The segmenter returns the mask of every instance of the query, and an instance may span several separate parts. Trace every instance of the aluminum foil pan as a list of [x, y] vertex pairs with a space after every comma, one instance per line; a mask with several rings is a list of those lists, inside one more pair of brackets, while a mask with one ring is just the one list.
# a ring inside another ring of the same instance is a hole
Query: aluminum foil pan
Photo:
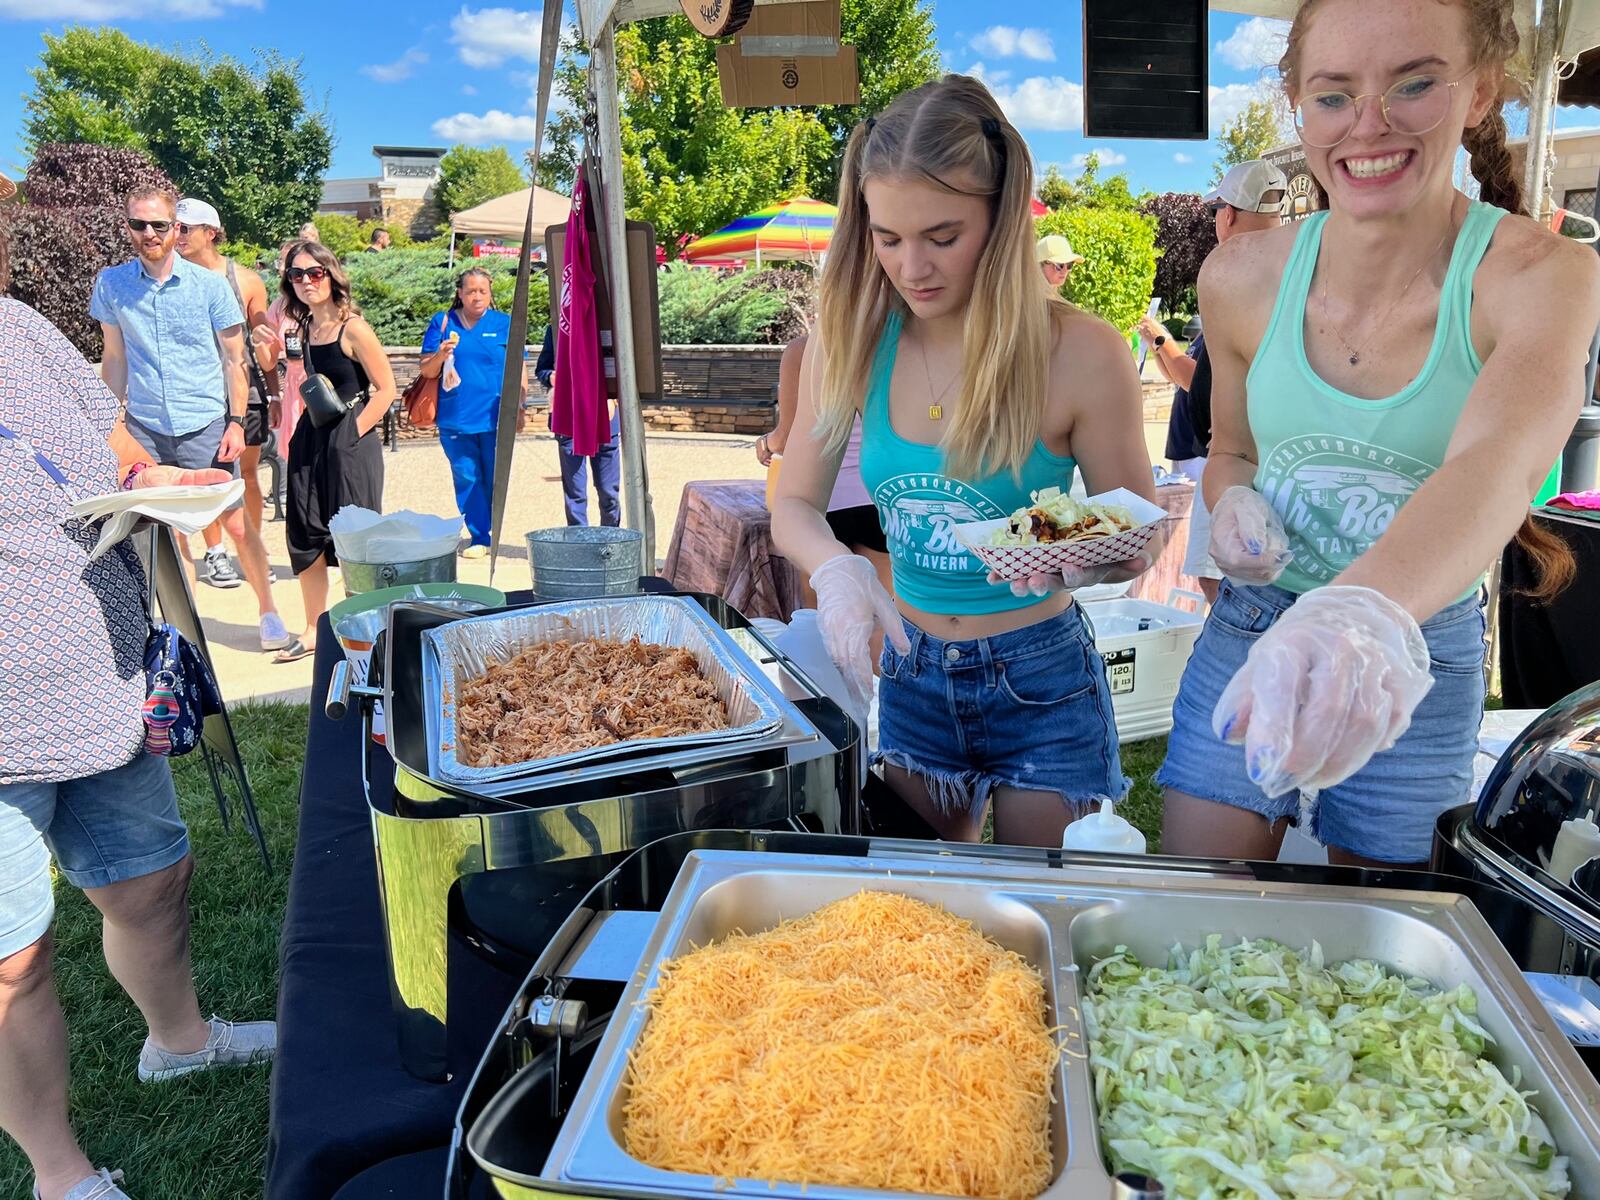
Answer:
[[[423, 667], [430, 773], [444, 781], [471, 785], [529, 776], [598, 760], [725, 742], [733, 745], [768, 734], [782, 725], [782, 713], [766, 689], [754, 680], [760, 669], [697, 604], [681, 597], [632, 596], [545, 605], [451, 622], [423, 633]], [[514, 764], [474, 768], [456, 759], [455, 697], [461, 686], [484, 674], [492, 664], [506, 662], [537, 642], [606, 639], [625, 642], [636, 636], [646, 642], [686, 649], [693, 653], [703, 674], [713, 683], [729, 714], [729, 728], [707, 733], [630, 740]]]

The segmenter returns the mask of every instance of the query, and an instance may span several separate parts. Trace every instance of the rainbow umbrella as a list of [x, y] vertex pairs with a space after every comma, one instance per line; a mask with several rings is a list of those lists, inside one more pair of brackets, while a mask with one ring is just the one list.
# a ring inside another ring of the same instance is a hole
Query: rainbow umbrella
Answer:
[[780, 259], [816, 258], [826, 251], [830, 243], [837, 212], [835, 205], [803, 197], [772, 205], [738, 219], [721, 229], [697, 239], [684, 249], [683, 256], [689, 262], [752, 255], [759, 269], [763, 258]]

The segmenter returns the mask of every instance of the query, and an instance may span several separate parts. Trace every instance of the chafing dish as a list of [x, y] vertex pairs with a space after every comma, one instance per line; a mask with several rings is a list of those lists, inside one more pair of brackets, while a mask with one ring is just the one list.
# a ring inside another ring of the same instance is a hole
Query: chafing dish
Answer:
[[[1161, 961], [1174, 941], [1193, 945], [1209, 933], [1270, 937], [1299, 946], [1317, 938], [1329, 958], [1369, 957], [1447, 987], [1468, 982], [1479, 994], [1481, 1020], [1499, 1042], [1490, 1055], [1502, 1069], [1520, 1068], [1563, 1152], [1571, 1156], [1575, 1197], [1600, 1200], [1600, 1087], [1552, 1023], [1494, 930], [1522, 917], [1538, 923], [1525, 906], [1494, 889], [1437, 875], [1189, 860], [1081, 855], [1021, 848], [954, 847], [886, 840], [725, 833], [658, 843], [623, 865], [590, 894], [557, 933], [507, 1014], [464, 1101], [453, 1146], [452, 1195], [487, 1176], [500, 1196], [719, 1196], [731, 1190], [724, 1181], [655, 1170], [627, 1156], [620, 1135], [626, 1056], [649, 1017], [639, 1004], [664, 960], [733, 929], [759, 930], [867, 887], [899, 891], [950, 907], [1035, 963], [1048, 980], [1051, 1021], [1061, 1026], [1067, 1046], [1083, 1045], [1078, 986], [1083, 968], [1122, 943], [1147, 960]], [[1091, 1080], [1080, 1059], [1065, 1057], [1053, 1116], [1056, 1174], [1045, 1196], [1127, 1197], [1145, 1194], [1138, 1179], [1113, 1180], [1101, 1157]], [[884, 1193], [735, 1180], [731, 1191], [838, 1200]], [[662, 873], [680, 862], [675, 882], [663, 895]]]

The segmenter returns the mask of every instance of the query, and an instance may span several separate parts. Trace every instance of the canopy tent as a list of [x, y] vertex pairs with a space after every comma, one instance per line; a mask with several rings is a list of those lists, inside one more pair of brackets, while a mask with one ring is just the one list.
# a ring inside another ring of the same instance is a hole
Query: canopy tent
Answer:
[[533, 202], [535, 243], [542, 243], [544, 229], [551, 225], [564, 223], [570, 214], [571, 199], [541, 187], [534, 187], [506, 194], [454, 214], [450, 222], [452, 235], [519, 241], [522, 236], [531, 198]]
[[693, 241], [683, 250], [683, 257], [691, 262], [728, 258], [735, 255], [752, 256], [758, 269], [764, 260], [799, 259], [816, 260], [826, 251], [831, 239], [838, 208], [803, 196], [762, 208], [737, 219], [721, 229]]
[[[1540, 0], [1516, 0], [1518, 28], [1522, 36], [1524, 70], [1517, 72], [1533, 81], [1528, 125], [1533, 143], [1528, 157], [1529, 197], [1537, 197], [1541, 213], [1548, 208], [1544, 180], [1559, 61], [1574, 61], [1583, 51], [1600, 46], [1600, 0], [1543, 0], [1544, 10], [1539, 9]], [[612, 245], [623, 244], [624, 216], [620, 185], [621, 155], [619, 93], [614, 34], [621, 24], [681, 12], [680, 0], [574, 0], [581, 36], [591, 47], [591, 66], [604, 197], [602, 216]], [[619, 404], [623, 426], [622, 454], [627, 502], [625, 514], [629, 526], [643, 531], [647, 556], [653, 554], [654, 524], [643, 452], [643, 424], [633, 367], [627, 265], [620, 254], [610, 261], [611, 293], [618, 301], [616, 316]], [[1300, 0], [1209, 0], [1212, 10], [1289, 19], [1298, 10]], [[538, 106], [541, 115], [546, 109], [553, 73], [553, 54], [548, 65], [540, 65]], [[558, 30], [563, 0], [544, 0], [545, 22], [549, 29]], [[784, 0], [753, 0], [755, 4], [780, 3]]]

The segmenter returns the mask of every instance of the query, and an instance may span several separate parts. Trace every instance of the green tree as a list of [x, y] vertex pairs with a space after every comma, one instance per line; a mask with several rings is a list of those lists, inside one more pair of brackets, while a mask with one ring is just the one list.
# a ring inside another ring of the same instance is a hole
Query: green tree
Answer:
[[1073, 267], [1063, 291], [1067, 299], [1098, 314], [1124, 334], [1130, 332], [1147, 306], [1156, 273], [1156, 219], [1138, 212], [1098, 208], [1078, 208], [1063, 212], [1053, 212], [1036, 222], [1041, 234], [1064, 234], [1084, 260]]
[[40, 67], [34, 70], [35, 91], [28, 97], [25, 133], [30, 149], [51, 142], [87, 140], [145, 150], [185, 193], [203, 197], [218, 207], [230, 235], [263, 244], [281, 241], [316, 210], [333, 140], [325, 114], [308, 112], [298, 64], [272, 53], [262, 54], [253, 66], [206, 53], [187, 55], [143, 45], [110, 28], [69, 27], [61, 36], [46, 35]]
[[458, 144], [443, 157], [440, 164], [440, 174], [435, 193], [436, 202], [445, 218], [499, 196], [525, 189], [529, 182], [504, 147], [484, 149]]
[[1259, 158], [1286, 140], [1280, 108], [1268, 99], [1251, 100], [1240, 114], [1224, 125], [1217, 139], [1219, 155], [1214, 164], [1210, 183], [1214, 187], [1220, 183], [1226, 172], [1231, 166]]
[[1081, 173], [1074, 179], [1068, 179], [1057, 165], [1051, 164], [1036, 189], [1037, 197], [1054, 212], [1062, 212], [1083, 208], [1135, 212], [1146, 197], [1133, 195], [1127, 175], [1122, 173], [1099, 179], [1100, 160], [1097, 153], [1091, 151], [1085, 157]]

